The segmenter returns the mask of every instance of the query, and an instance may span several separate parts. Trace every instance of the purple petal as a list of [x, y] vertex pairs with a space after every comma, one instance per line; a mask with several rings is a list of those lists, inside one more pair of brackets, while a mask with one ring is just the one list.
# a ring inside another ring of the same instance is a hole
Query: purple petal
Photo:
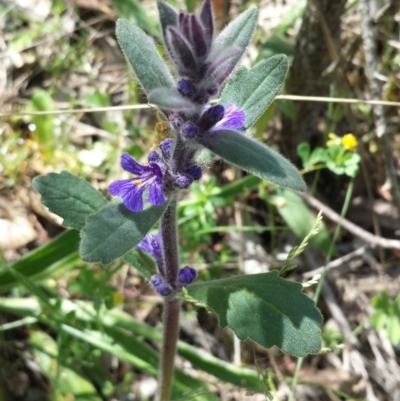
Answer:
[[230, 103], [225, 106], [225, 112], [224, 116], [212, 129], [231, 129], [240, 130], [243, 128], [245, 120], [245, 113], [233, 103]]
[[134, 180], [132, 179], [126, 179], [122, 180], [119, 180], [115, 181], [109, 185], [108, 189], [110, 194], [114, 196], [123, 197], [124, 197], [135, 187]]
[[149, 186], [148, 202], [154, 205], [160, 205], [164, 204], [166, 200], [165, 199], [162, 189], [162, 185], [155, 182], [152, 182]]
[[131, 190], [126, 192], [123, 196], [121, 196], [124, 204], [130, 211], [135, 212], [139, 212], [143, 210], [143, 194], [147, 186], [142, 184], [138, 184], [133, 186]]
[[131, 211], [136, 212], [143, 210], [143, 204], [142, 197], [145, 187], [140, 180], [127, 179], [125, 180], [118, 180], [114, 182], [109, 185], [109, 191], [111, 195], [121, 197], [125, 206]]
[[130, 174], [140, 175], [142, 174], [145, 167], [141, 165], [133, 159], [134, 158], [127, 153], [125, 153], [121, 155], [121, 167], [126, 171], [132, 173]]

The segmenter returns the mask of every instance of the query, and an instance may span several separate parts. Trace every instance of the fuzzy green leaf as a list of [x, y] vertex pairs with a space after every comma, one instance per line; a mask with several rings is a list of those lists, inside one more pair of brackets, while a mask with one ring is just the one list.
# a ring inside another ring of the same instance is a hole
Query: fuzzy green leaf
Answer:
[[281, 155], [270, 148], [241, 132], [230, 130], [209, 131], [200, 141], [203, 145], [217, 155], [231, 163], [254, 175], [271, 182], [277, 185], [299, 191], [304, 191], [306, 187], [304, 182], [298, 170], [287, 160]]
[[72, 228], [81, 229], [85, 225], [87, 216], [96, 212], [107, 203], [102, 194], [86, 181], [66, 171], [59, 173], [52, 173], [34, 178], [33, 182], [33, 186], [42, 196], [42, 203], [48, 207], [50, 211], [58, 215], [64, 219], [63, 224]]
[[233, 46], [241, 49], [243, 53], [251, 41], [252, 36], [257, 23], [258, 12], [257, 7], [251, 6], [225, 27], [218, 36], [215, 41], [213, 49], [213, 54], [218, 54], [229, 46]]
[[217, 313], [221, 327], [229, 326], [241, 340], [250, 339], [264, 347], [269, 348], [275, 345], [285, 353], [299, 357], [320, 352], [321, 346], [321, 332], [319, 326], [322, 322], [322, 315], [316, 307], [314, 302], [303, 293], [301, 284], [283, 279], [278, 276], [278, 271], [268, 273], [240, 276], [191, 285], [187, 289], [191, 297], [210, 308]]
[[148, 93], [153, 89], [159, 87], [174, 87], [174, 81], [165, 63], [158, 52], [152, 40], [138, 27], [132, 23], [123, 19], [117, 20], [116, 32], [118, 41], [125, 56], [131, 65], [135, 72], [136, 76], [146, 93]]
[[82, 258], [86, 261], [94, 263], [99, 262], [105, 264], [111, 263], [115, 259], [124, 255], [131, 249], [137, 245], [157, 222], [165, 211], [167, 203], [161, 206], [152, 206], [141, 212], [134, 213], [130, 211], [119, 201], [110, 204], [104, 207], [98, 212], [92, 215], [87, 219], [87, 223], [81, 232], [81, 238], [80, 253]]
[[260, 117], [273, 101], [275, 97], [283, 87], [285, 78], [288, 68], [288, 58], [284, 55], [277, 55], [261, 62], [250, 70], [244, 67], [240, 67], [230, 76], [220, 97], [220, 104], [225, 105], [231, 102], [243, 110], [246, 116], [244, 127], [246, 129], [252, 126]]
[[176, 111], [195, 111], [194, 105], [188, 98], [181, 95], [177, 90], [163, 87], [161, 87], [153, 90], [149, 93], [148, 98], [149, 102], [154, 104], [158, 106], [161, 110]]

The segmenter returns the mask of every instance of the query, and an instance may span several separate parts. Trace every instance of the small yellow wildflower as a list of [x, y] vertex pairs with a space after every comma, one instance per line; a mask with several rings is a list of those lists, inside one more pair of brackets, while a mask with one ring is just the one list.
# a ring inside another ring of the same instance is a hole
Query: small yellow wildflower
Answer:
[[329, 140], [326, 143], [326, 145], [328, 148], [336, 144], [339, 144], [340, 146], [341, 141], [339, 137], [335, 134], [333, 133], [329, 133], [328, 136]]
[[114, 292], [112, 296], [114, 306], [115, 306], [123, 304], [125, 298], [123, 294], [119, 292]]
[[342, 139], [341, 142], [342, 145], [345, 150], [352, 151], [356, 149], [358, 145], [358, 142], [356, 138], [352, 133], [347, 133], [349, 134], [345, 134]]

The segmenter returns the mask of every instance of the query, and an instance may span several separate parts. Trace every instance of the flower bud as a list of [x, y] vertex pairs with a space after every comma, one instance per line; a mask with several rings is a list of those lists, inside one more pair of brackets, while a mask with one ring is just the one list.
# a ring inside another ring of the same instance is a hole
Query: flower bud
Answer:
[[190, 175], [186, 174], [179, 174], [175, 181], [175, 184], [180, 188], [186, 188], [193, 182], [193, 178]]
[[192, 283], [196, 277], [197, 273], [196, 270], [188, 266], [187, 266], [179, 270], [178, 277], [178, 279], [181, 284], [186, 285]]
[[189, 122], [190, 123], [185, 124], [181, 130], [182, 135], [187, 138], [190, 139], [191, 139], [197, 136], [199, 131], [198, 127], [194, 124]]

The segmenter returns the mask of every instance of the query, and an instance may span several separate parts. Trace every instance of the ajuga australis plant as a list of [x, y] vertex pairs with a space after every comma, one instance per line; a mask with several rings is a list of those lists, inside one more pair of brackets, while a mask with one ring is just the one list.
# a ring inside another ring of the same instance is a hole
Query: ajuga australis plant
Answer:
[[[127, 153], [121, 155], [121, 166], [132, 177], [111, 182], [108, 192], [117, 199], [109, 202], [87, 182], [66, 172], [38, 177], [34, 180], [34, 186], [42, 195], [42, 201], [50, 210], [64, 218], [64, 224], [81, 231], [80, 255], [87, 262], [108, 264], [120, 257], [134, 265], [164, 299], [164, 332], [160, 360], [158, 400], [169, 400], [173, 378], [174, 359], [178, 335], [180, 304], [183, 297], [201, 304], [218, 314], [220, 325], [230, 327], [241, 340], [249, 338], [265, 347], [277, 346], [285, 353], [300, 356], [318, 352], [321, 346], [319, 325], [322, 317], [312, 301], [303, 293], [301, 284], [285, 280], [276, 272], [194, 283], [197, 273], [191, 266], [180, 267], [177, 232], [177, 204], [182, 189], [190, 187], [192, 182], [201, 179], [206, 160], [218, 157], [248, 172], [277, 185], [300, 191], [306, 187], [297, 169], [282, 156], [253, 138], [245, 131], [253, 125], [271, 103], [283, 85], [288, 66], [287, 58], [282, 54], [261, 62], [250, 70], [237, 66], [252, 37], [257, 21], [257, 10], [253, 6], [240, 15], [220, 33], [216, 32], [211, 0], [205, 0], [195, 15], [179, 12], [165, 2], [157, 3], [165, 48], [173, 67], [172, 72], [158, 52], [152, 40], [137, 26], [123, 19], [117, 22], [117, 37], [120, 45], [150, 103], [158, 107], [168, 123], [171, 137], [157, 144], [157, 150], [149, 153], [146, 164], [141, 164]], [[156, 271], [152, 274], [137, 262], [136, 248], [148, 253], [155, 259]], [[159, 221], [159, 231], [155, 234], [150, 232]]]

